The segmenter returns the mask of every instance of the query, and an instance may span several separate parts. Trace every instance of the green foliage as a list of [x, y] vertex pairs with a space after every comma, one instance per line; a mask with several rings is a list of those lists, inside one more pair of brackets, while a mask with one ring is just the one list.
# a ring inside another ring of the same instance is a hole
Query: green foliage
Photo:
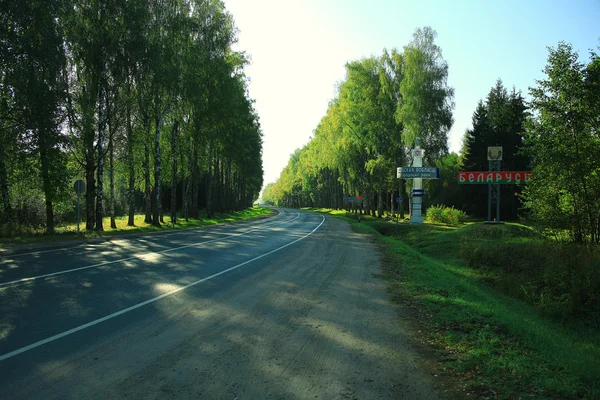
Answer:
[[24, 1], [8, 0], [0, 12], [0, 114], [0, 221], [7, 221], [25, 231], [31, 226], [38, 230], [40, 203], [46, 215], [41, 227], [51, 232], [55, 224], [73, 217], [73, 180], [83, 178], [86, 182], [83, 209], [87, 229], [102, 229], [103, 215], [114, 211], [128, 212], [130, 224], [134, 224], [134, 212], [146, 206], [154, 208], [154, 223], [159, 224], [158, 211], [182, 209], [184, 218], [199, 217], [199, 207], [208, 207], [208, 214], [242, 209], [252, 204], [262, 186], [262, 132], [252, 100], [248, 98], [247, 80], [243, 70], [249, 58], [232, 50], [237, 32], [231, 17], [220, 0], [196, 1], [169, 0], [163, 1], [132, 0], [127, 2], [90, 0]]
[[[452, 123], [453, 89], [447, 86], [447, 66], [441, 55], [441, 50], [434, 44], [435, 32], [430, 28], [416, 30], [413, 40], [403, 51], [384, 51], [380, 57], [371, 57], [346, 63], [346, 79], [340, 84], [337, 96], [332, 100], [326, 113], [315, 130], [313, 139], [303, 148], [294, 153], [278, 179], [266, 193], [271, 203], [295, 207], [315, 207], [354, 208], [380, 217], [392, 206], [390, 201], [399, 185], [395, 177], [396, 166], [407, 165], [416, 132], [422, 136], [424, 146], [431, 162], [438, 156], [447, 152], [447, 133]], [[362, 206], [343, 204], [343, 197], [362, 195], [364, 199]]]
[[434, 223], [441, 223], [455, 226], [465, 222], [468, 216], [461, 210], [441, 205], [435, 205], [427, 208], [426, 215], [426, 221]]
[[439, 170], [439, 179], [431, 180], [425, 182], [425, 204], [441, 204], [452, 207], [459, 208], [463, 206], [462, 196], [464, 185], [459, 185], [457, 179], [458, 172], [461, 170], [461, 161], [459, 157], [456, 153], [451, 153], [437, 158], [435, 165]]
[[[474, 113], [472, 119], [473, 128], [466, 131], [461, 151], [462, 171], [488, 171], [487, 146], [503, 146], [502, 170], [511, 171], [520, 171], [529, 170], [529, 158], [523, 150], [522, 138], [527, 112], [525, 102], [521, 94], [514, 89], [509, 93], [503, 85], [500, 79], [487, 95], [486, 101], [480, 100]], [[487, 216], [487, 209], [488, 187], [484, 185], [461, 185], [462, 196], [460, 207], [471, 215], [480, 218]], [[520, 185], [501, 185], [501, 215], [503, 220], [516, 220], [522, 206], [519, 196], [522, 190]]]
[[403, 141], [407, 147], [412, 148], [417, 137], [421, 137], [422, 145], [425, 151], [425, 157], [431, 164], [441, 155], [446, 154], [448, 149], [447, 140], [447, 133], [451, 128], [453, 121], [452, 116], [454, 89], [447, 85], [448, 66], [441, 53], [441, 48], [434, 43], [437, 33], [429, 27], [415, 30], [412, 42], [404, 48], [403, 59], [403, 78], [400, 84], [400, 91], [403, 105], [397, 108], [396, 116], [403, 124], [405, 128], [402, 134]]
[[[54, 228], [54, 204], [66, 178], [64, 174], [66, 158], [62, 150], [65, 144], [65, 139], [61, 132], [61, 125], [64, 118], [63, 107], [66, 95], [66, 88], [64, 70], [66, 61], [63, 36], [60, 27], [59, 16], [63, 5], [61, 1], [51, 2], [33, 0], [25, 2], [11, 1], [3, 6], [1, 19], [0, 40], [3, 44], [0, 56], [1, 64], [3, 107], [9, 113], [12, 130], [19, 132], [19, 135], [1, 136], [0, 153], [4, 153], [6, 147], [29, 152], [29, 156], [35, 155], [39, 160], [39, 168], [37, 172], [44, 194], [46, 222], [46, 227], [51, 233]], [[3, 161], [0, 167], [0, 179], [4, 198], [11, 195], [7, 193], [8, 185], [6, 168], [12, 168]]]
[[578, 55], [569, 44], [561, 42], [556, 48], [550, 48], [547, 66], [544, 71], [548, 77], [537, 82], [537, 87], [531, 89], [533, 116], [528, 124], [526, 134], [527, 151], [532, 155], [533, 179], [524, 193], [525, 203], [531, 214], [532, 219], [557, 233], [566, 230], [570, 232], [572, 240], [581, 243], [585, 242], [600, 243], [600, 180], [599, 167], [600, 142], [597, 135], [600, 130], [600, 97], [598, 93], [600, 78], [600, 57], [592, 51], [588, 65], [578, 61]]

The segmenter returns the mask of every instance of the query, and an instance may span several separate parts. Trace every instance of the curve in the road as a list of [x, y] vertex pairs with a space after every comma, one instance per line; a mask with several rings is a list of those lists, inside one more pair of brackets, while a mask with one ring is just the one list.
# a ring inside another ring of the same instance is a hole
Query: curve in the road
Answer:
[[286, 244], [243, 262], [193, 282], [160, 295], [105, 316], [55, 335], [20, 348], [0, 356], [0, 362], [10, 358], [33, 349], [83, 330], [106, 321], [157, 301], [217, 277], [228, 273], [267, 256], [277, 252], [307, 238], [319, 229], [325, 221], [325, 217], [321, 216], [322, 220], [314, 229], [305, 235]]
[[[123, 262], [135, 259], [141, 257], [139, 255], [123, 258], [117, 260], [107, 261], [86, 266], [60, 271], [23, 278], [0, 283], [0, 291], [3, 287], [16, 285], [31, 282], [35, 280], [52, 277], [65, 274], [104, 266]], [[144, 255], [155, 254], [163, 254], [191, 247], [197, 247], [212, 243], [223, 241], [233, 237], [237, 237], [261, 230], [266, 227], [277, 224], [289, 223], [299, 218], [300, 214], [296, 212], [296, 216], [291, 219], [283, 221], [276, 221], [264, 224], [262, 226], [240, 233], [233, 234], [226, 236], [206, 241], [190, 243], [185, 245], [158, 251], [152, 251], [144, 254]], [[43, 253], [43, 251], [38, 252], [26, 253], [26, 255]]]

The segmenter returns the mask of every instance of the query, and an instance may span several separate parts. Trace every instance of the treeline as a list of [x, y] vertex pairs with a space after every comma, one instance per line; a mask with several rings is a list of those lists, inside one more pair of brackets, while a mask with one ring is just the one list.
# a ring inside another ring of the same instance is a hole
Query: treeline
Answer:
[[77, 178], [86, 182], [84, 210], [87, 230], [102, 230], [104, 216], [120, 214], [129, 214], [128, 225], [133, 225], [135, 211], [144, 210], [146, 222], [160, 225], [166, 210], [174, 221], [178, 216], [198, 218], [200, 209], [205, 208], [208, 214], [242, 209], [252, 204], [262, 185], [262, 135], [258, 119], [247, 93], [247, 81], [243, 70], [248, 61], [245, 54], [231, 50], [237, 34], [232, 18], [220, 0], [12, 0], [2, 2], [0, 13], [0, 174], [0, 220], [4, 226], [40, 225], [52, 233], [56, 224], [73, 217], [75, 192], [72, 185]]
[[[412, 42], [401, 51], [393, 50], [382, 55], [347, 63], [346, 76], [309, 143], [294, 153], [277, 181], [266, 186], [262, 196], [263, 201], [281, 206], [345, 208], [380, 216], [398, 211], [394, 199], [399, 196], [405, 200], [399, 211], [402, 217], [410, 205], [411, 180], [401, 181], [395, 178], [396, 167], [412, 165], [410, 152], [418, 136], [425, 151], [424, 165], [440, 168], [440, 180], [425, 181], [425, 206], [439, 204], [459, 208], [477, 219], [487, 216], [487, 185], [458, 185], [457, 171], [488, 171], [487, 146], [503, 146], [502, 170], [533, 171], [533, 181], [525, 187], [518, 185], [501, 185], [501, 217], [505, 220], [526, 219], [559, 236], [566, 234], [576, 242], [600, 242], [600, 57], [591, 51], [589, 64], [581, 63], [570, 45], [561, 42], [555, 49], [550, 48], [545, 80], [537, 81], [537, 87], [531, 89], [532, 102], [527, 103], [517, 89], [507, 90], [499, 79], [486, 97], [480, 101], [473, 115], [473, 128], [465, 132], [460, 154], [448, 153], [447, 133], [452, 124], [453, 90], [447, 86], [447, 65], [434, 41], [436, 33], [429, 28], [416, 30]], [[344, 196], [364, 196], [362, 205], [343, 203]]]
[[434, 42], [436, 33], [430, 28], [416, 30], [412, 42], [401, 51], [384, 51], [382, 55], [351, 62], [346, 65], [346, 80], [339, 85], [338, 95], [331, 101], [326, 114], [315, 130], [313, 139], [303, 148], [295, 152], [276, 183], [266, 186], [262, 197], [264, 201], [294, 207], [309, 206], [342, 208], [344, 195], [362, 195], [364, 199], [362, 211], [381, 216], [398, 186], [395, 176], [396, 166], [408, 165], [410, 154], [416, 140], [420, 140], [425, 151], [425, 162], [432, 163], [448, 152], [447, 134], [452, 124], [453, 89], [447, 85], [448, 68], [439, 48]]

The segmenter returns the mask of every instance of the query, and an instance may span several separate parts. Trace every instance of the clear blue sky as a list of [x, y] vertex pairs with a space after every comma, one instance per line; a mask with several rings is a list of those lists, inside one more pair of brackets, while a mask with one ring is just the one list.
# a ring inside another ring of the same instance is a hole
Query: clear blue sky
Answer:
[[265, 184], [276, 180], [294, 150], [306, 144], [326, 110], [334, 94], [335, 83], [344, 79], [344, 65], [347, 61], [381, 53], [383, 49], [401, 48], [409, 42], [416, 27], [430, 26], [438, 32], [437, 41], [449, 66], [449, 83], [455, 90], [454, 124], [449, 135], [450, 150], [458, 152], [464, 131], [471, 127], [471, 117], [478, 101], [485, 97], [499, 77], [508, 88], [514, 86], [526, 95], [537, 79], [543, 78], [542, 70], [546, 64], [547, 46], [555, 47], [560, 40], [572, 43], [582, 60], [588, 60], [588, 50], [600, 45], [600, 0], [493, 1], [429, 0], [418, 1], [380, 0], [225, 0], [226, 7], [232, 14], [240, 32], [237, 49], [245, 51], [252, 57], [252, 64], [247, 68], [250, 96], [254, 98], [264, 134], [263, 156], [265, 173]]

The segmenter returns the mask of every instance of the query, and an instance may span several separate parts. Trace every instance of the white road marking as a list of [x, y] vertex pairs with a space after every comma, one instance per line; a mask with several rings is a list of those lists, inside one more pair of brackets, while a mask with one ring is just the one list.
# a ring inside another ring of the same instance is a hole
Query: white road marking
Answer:
[[280, 247], [224, 270], [186, 285], [170, 291], [161, 295], [137, 304], [95, 320], [50, 337], [20, 348], [11, 352], [4, 354], [0, 356], [0, 361], [2, 361], [67, 336], [96, 325], [139, 308], [157, 301], [161, 299], [179, 292], [232, 271], [274, 253], [292, 245], [306, 238], [311, 235], [320, 228], [326, 219], [322, 216], [322, 220], [320, 224], [310, 232], [304, 236]]
[[[44, 250], [15, 254], [7, 256], [13, 258], [36, 254], [40, 254], [52, 252], [63, 251], [72, 249], [88, 244], [86, 243], [82, 243], [75, 246], [59, 248], [55, 249]], [[183, 234], [192, 233], [196, 231], [204, 229], [212, 226], [209, 225], [190, 229], [181, 229], [175, 232], [146, 232], [147, 234], [154, 235], [168, 236], [176, 234]], [[279, 214], [273, 217], [274, 218], [281, 216], [281, 212], [277, 209], [275, 209]], [[0, 262], [8, 262], [13, 261], [12, 259], [4, 260], [0, 260]], [[120, 237], [115, 237], [116, 240]]]
[[[11, 281], [0, 283], [0, 289], [6, 286], [29, 282], [40, 279], [75, 272], [92, 268], [94, 268], [122, 262], [134, 259], [140, 259], [139, 255], [134, 256], [116, 260], [104, 262], [87, 266], [70, 269], [31, 277], [23, 278]], [[146, 254], [161, 254], [183, 249], [185, 248], [202, 246], [206, 244], [225, 240], [234, 237], [242, 236], [252, 232], [258, 231], [265, 227], [274, 223], [270, 223], [257, 228], [254, 228], [245, 232], [240, 233], [201, 242], [198, 242], [186, 245], [154, 252], [143, 253]], [[299, 218], [301, 214], [295, 213], [298, 215], [290, 220], [284, 221], [281, 223], [286, 223], [291, 222]]]

